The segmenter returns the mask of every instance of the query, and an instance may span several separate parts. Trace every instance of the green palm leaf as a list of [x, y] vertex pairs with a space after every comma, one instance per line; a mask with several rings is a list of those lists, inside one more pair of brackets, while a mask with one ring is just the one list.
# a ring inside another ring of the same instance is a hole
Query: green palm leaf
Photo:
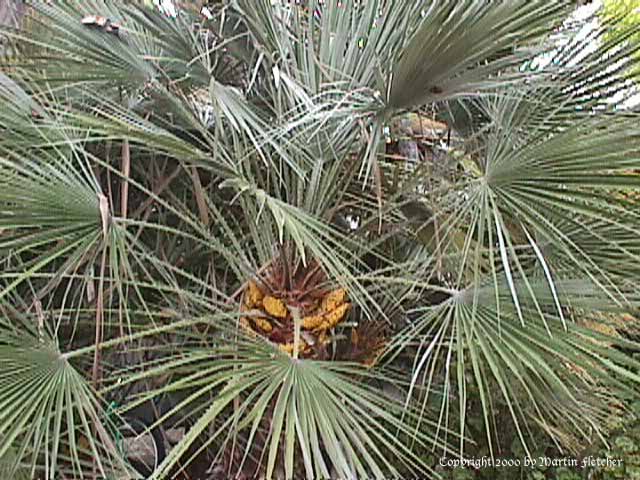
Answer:
[[[61, 471], [71, 471], [79, 478], [86, 478], [94, 467], [104, 476], [127, 471], [127, 466], [119, 456], [116, 447], [107, 430], [99, 401], [85, 379], [70, 363], [66, 356], [59, 351], [54, 341], [42, 331], [36, 334], [26, 329], [21, 332], [13, 332], [4, 327], [1, 335], [0, 360], [2, 367], [2, 393], [0, 397], [5, 413], [0, 420], [0, 434], [3, 439], [0, 457], [13, 456], [11, 472], [17, 475], [28, 465], [32, 473], [39, 472], [46, 478], [57, 478]], [[93, 458], [94, 466], [88, 458]]]

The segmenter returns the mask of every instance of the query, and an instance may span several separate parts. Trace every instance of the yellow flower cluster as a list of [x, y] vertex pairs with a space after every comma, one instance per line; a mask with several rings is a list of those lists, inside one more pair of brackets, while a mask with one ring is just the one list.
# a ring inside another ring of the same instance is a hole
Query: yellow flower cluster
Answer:
[[[255, 328], [263, 334], [272, 334], [276, 323], [279, 327], [285, 319], [293, 323], [288, 306], [284, 300], [275, 296], [266, 294], [254, 280], [248, 282], [244, 295], [244, 299], [241, 310], [252, 315], [242, 317], [240, 321], [241, 326], [253, 334], [257, 334]], [[329, 292], [321, 298], [318, 306], [301, 319], [301, 329], [308, 332], [304, 336], [307, 340], [314, 341], [309, 337], [313, 333], [316, 341], [321, 342], [326, 339], [326, 331], [335, 327], [345, 318], [351, 306], [347, 299], [347, 291], [341, 288]], [[294, 348], [293, 342], [278, 344], [281, 350], [291, 355]], [[300, 339], [298, 353], [308, 351], [310, 346], [308, 341]], [[281, 328], [292, 329], [292, 325], [290, 324]]]

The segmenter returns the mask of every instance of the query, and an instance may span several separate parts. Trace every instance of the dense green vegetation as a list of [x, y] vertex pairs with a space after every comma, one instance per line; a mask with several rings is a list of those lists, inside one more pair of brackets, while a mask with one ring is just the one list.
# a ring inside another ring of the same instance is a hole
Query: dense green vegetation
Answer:
[[[32, 2], [20, 29], [5, 28], [0, 85], [0, 462], [3, 478], [191, 478], [558, 478], [638, 478], [640, 249], [640, 123], [635, 111], [623, 109], [638, 47], [635, 24], [613, 35], [620, 18], [600, 12], [601, 24], [585, 36], [569, 21], [574, 1], [370, 0], [319, 1], [233, 0], [182, 3], [175, 19], [142, 2]], [[447, 461], [482, 458], [523, 463], [528, 459], [589, 459], [622, 460], [620, 467], [546, 465], [454, 469]]]
[[[640, 36], [637, 31], [637, 27], [640, 23], [640, 2], [636, 0], [604, 0], [602, 10], [600, 16], [612, 24], [607, 36], [611, 38], [622, 39], [632, 43], [638, 43]], [[637, 78], [638, 72], [637, 65], [632, 67]], [[633, 58], [637, 64], [638, 55]]]

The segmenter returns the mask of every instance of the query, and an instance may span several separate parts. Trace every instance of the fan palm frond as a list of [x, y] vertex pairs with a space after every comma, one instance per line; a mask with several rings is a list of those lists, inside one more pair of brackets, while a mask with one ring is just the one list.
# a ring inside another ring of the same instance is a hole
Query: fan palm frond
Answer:
[[49, 336], [41, 325], [38, 330], [27, 326], [20, 332], [11, 331], [6, 326], [2, 327], [0, 355], [3, 366], [2, 385], [2, 402], [6, 409], [0, 424], [0, 429], [3, 440], [0, 455], [4, 459], [10, 453], [14, 459], [11, 466], [11, 477], [22, 474], [27, 464], [32, 475], [37, 472], [47, 478], [57, 478], [61, 471], [69, 471], [79, 478], [86, 478], [94, 467], [104, 476], [127, 473], [128, 467], [121, 457], [109, 432], [101, 404], [83, 376], [72, 366], [65, 354], [60, 352], [53, 339]]

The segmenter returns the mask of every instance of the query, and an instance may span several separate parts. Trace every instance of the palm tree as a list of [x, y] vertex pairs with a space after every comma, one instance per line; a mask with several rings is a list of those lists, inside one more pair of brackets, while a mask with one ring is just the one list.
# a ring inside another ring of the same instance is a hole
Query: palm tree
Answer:
[[[606, 37], [607, 22], [584, 36], [567, 23], [574, 3], [520, 0], [507, 2], [380, 0], [304, 1], [228, 0], [200, 7], [185, 1], [175, 18], [136, 2], [82, 2], [33, 2], [20, 30], [4, 29], [12, 48], [5, 52], [0, 80], [0, 365], [0, 459], [8, 478], [276, 478], [393, 478], [447, 474], [433, 458], [466, 456], [482, 443], [493, 458], [503, 450], [501, 431], [509, 426], [526, 455], [533, 455], [539, 435], [561, 452], [575, 453], [607, 436], [607, 420], [638, 398], [637, 287], [640, 241], [636, 190], [640, 184], [640, 134], [636, 113], [618, 109], [616, 101], [625, 95], [634, 48], [624, 36]], [[155, 463], [133, 460], [132, 437], [140, 433], [153, 442]]]

